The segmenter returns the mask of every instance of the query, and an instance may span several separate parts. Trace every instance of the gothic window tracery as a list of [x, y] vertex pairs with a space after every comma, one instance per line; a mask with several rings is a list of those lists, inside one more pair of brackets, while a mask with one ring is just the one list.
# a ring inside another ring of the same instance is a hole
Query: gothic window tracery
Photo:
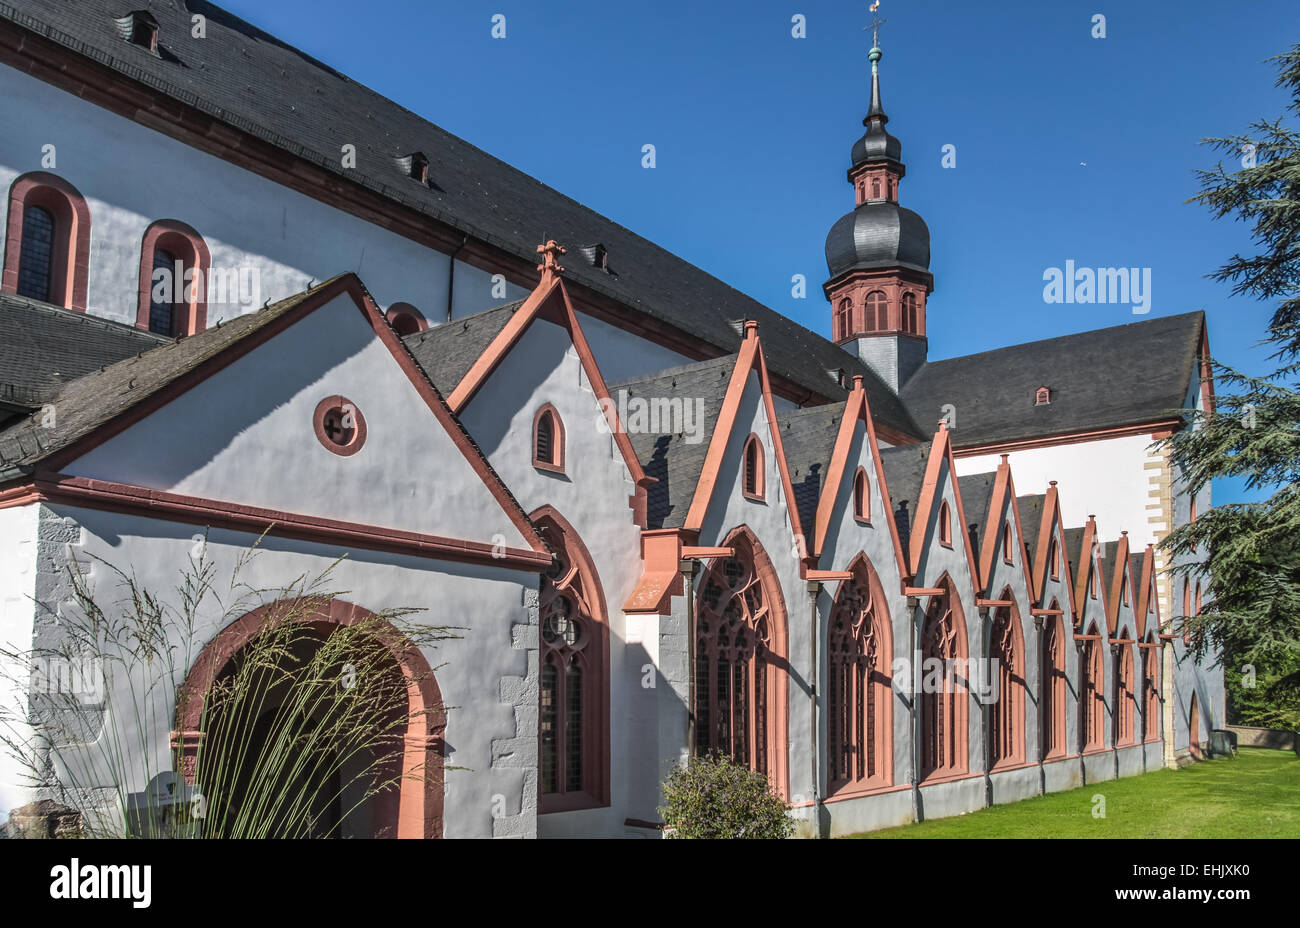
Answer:
[[887, 785], [893, 780], [889, 767], [891, 730], [891, 680], [888, 674], [891, 664], [887, 614], [873, 591], [870, 571], [861, 560], [852, 568], [853, 578], [842, 582], [829, 621], [827, 644], [828, 780], [831, 794], [846, 788]]

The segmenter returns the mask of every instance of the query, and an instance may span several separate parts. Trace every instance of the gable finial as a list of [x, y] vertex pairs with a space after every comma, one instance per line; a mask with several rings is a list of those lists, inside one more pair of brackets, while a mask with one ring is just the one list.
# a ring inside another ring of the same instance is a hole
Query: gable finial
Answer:
[[567, 250], [551, 239], [544, 244], [537, 247], [537, 252], [543, 256], [543, 263], [538, 265], [537, 269], [542, 272], [543, 280], [549, 280], [549, 278], [563, 273], [565, 268], [558, 263], [558, 256], [565, 254]]

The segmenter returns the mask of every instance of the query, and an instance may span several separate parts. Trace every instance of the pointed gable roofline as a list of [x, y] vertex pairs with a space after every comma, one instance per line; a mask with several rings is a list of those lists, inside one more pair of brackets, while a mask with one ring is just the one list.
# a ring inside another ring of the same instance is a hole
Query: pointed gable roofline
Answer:
[[1037, 541], [1035, 547], [1032, 594], [1035, 601], [1041, 601], [1044, 595], [1046, 581], [1049, 571], [1048, 556], [1053, 535], [1057, 533], [1061, 543], [1058, 554], [1062, 562], [1063, 582], [1070, 594], [1072, 613], [1076, 608], [1075, 588], [1072, 578], [1071, 563], [1065, 549], [1065, 533], [1061, 513], [1058, 487], [1055, 481], [1050, 481], [1048, 490], [1044, 498], [1041, 523], [1036, 530]]
[[1009, 507], [1012, 514], [1015, 546], [1025, 578], [1026, 589], [1030, 591], [1031, 607], [1040, 601], [1042, 596], [1041, 585], [1036, 585], [1029, 560], [1025, 555], [1024, 534], [1012, 474], [1007, 455], [1003, 455], [997, 471], [990, 501], [979, 560], [979, 573], [977, 583], [986, 596], [991, 594], [990, 587], [994, 561], [1002, 539], [1002, 510]]
[[1148, 633], [1147, 618], [1149, 612], [1154, 614], [1156, 630], [1159, 628], [1160, 620], [1159, 598], [1156, 588], [1154, 546], [1148, 543], [1142, 555], [1140, 579], [1135, 592], [1134, 606], [1137, 628], [1136, 634], [1139, 641], [1143, 640]]
[[1112, 571], [1110, 588], [1107, 598], [1107, 618], [1110, 637], [1114, 638], [1118, 632], [1118, 620], [1125, 580], [1127, 580], [1131, 603], [1135, 595], [1129, 559], [1129, 540], [1126, 531], [1122, 531], [1119, 541], [1113, 544], [1115, 548], [1115, 567]]
[[[20, 449], [27, 452], [0, 468], [0, 481], [22, 481], [0, 490], [0, 508], [36, 499], [54, 500], [104, 509], [217, 524], [235, 529], [316, 540], [329, 539], [361, 547], [530, 570], [548, 567], [552, 558], [520, 505], [477, 448], [354, 273], [345, 273], [288, 299], [188, 337], [162, 345], [73, 381], [61, 392], [59, 426], [35, 439], [39, 416], [32, 417], [0, 433], [0, 449]], [[509, 548], [495, 554], [492, 545], [280, 512], [62, 474], [63, 467], [127, 429], [343, 294], [349, 296], [470, 466], [502, 508], [531, 550]]]
[[656, 482], [655, 478], [647, 476], [627, 434], [619, 420], [616, 406], [586, 338], [561, 276], [564, 270], [558, 263], [558, 256], [567, 252], [552, 239], [537, 249], [543, 258], [540, 281], [453, 389], [447, 401], [452, 411], [458, 415], [517, 344], [528, 329], [539, 318], [547, 318], [567, 331], [637, 491], [629, 501], [639, 526], [646, 528], [646, 487]]
[[847, 477], [851, 479], [848, 459], [857, 422], [862, 420], [877, 482], [884, 503], [883, 507], [901, 576], [910, 576], [907, 566], [907, 561], [895, 520], [893, 509], [889, 502], [888, 489], [867, 394], [861, 376], [854, 376], [852, 390], [845, 406], [827, 474], [817, 506], [811, 558], [819, 559], [824, 549], [836, 501]]
[[913, 530], [910, 540], [908, 579], [914, 578], [924, 552], [932, 511], [936, 509], [942, 463], [946, 461], [948, 468], [948, 478], [952, 484], [957, 511], [956, 515], [968, 565], [974, 595], [978, 596], [979, 575], [978, 567], [969, 536], [955, 465], [950, 434], [945, 421], [940, 420], [939, 427], [932, 442], [924, 476]]

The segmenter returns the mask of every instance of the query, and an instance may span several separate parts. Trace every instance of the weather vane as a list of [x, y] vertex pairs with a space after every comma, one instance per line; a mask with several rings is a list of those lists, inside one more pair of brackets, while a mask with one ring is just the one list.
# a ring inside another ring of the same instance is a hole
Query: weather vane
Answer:
[[873, 21], [863, 29], [871, 29], [873, 32], [873, 47], [879, 47], [879, 42], [878, 35], [879, 27], [887, 22], [879, 17], [878, 12], [880, 5], [880, 0], [874, 0], [869, 7], [869, 11], [873, 13]]

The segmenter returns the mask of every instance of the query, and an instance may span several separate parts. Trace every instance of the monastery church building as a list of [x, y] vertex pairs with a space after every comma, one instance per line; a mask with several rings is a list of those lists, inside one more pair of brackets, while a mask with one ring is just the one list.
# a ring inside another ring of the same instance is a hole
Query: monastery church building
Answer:
[[[222, 578], [256, 545], [245, 582], [268, 590], [333, 566], [332, 585], [347, 592], [312, 620], [327, 628], [406, 606], [460, 632], [434, 649], [393, 647], [393, 666], [416, 671], [400, 795], [336, 822], [338, 834], [408, 837], [659, 836], [660, 781], [692, 754], [720, 753], [767, 774], [806, 836], [832, 836], [937, 817], [1190, 762], [1225, 721], [1222, 670], [1196, 662], [1178, 624], [1210, 595], [1153, 546], [1210, 505], [1208, 490], [1191, 497], [1158, 440], [1185, 426], [1170, 410], [1213, 407], [1204, 314], [1173, 315], [946, 360], [929, 358], [926, 333], [933, 285], [927, 224], [899, 201], [905, 165], [881, 101], [880, 48], [873, 48], [870, 105], [847, 168], [854, 203], [826, 236], [827, 339], [221, 9], [201, 0], [11, 0], [0, 8], [0, 185], [7, 189], [0, 305], [0, 644], [10, 650], [58, 649], [74, 602], [70, 570], [111, 598], [119, 567], [174, 609], [196, 537]], [[268, 601], [234, 623], [214, 608], [196, 616], [197, 652], [164, 689], [196, 693], [279, 605]], [[204, 723], [179, 705], [139, 721], [138, 741], [191, 781]], [[101, 750], [122, 681], [112, 675], [74, 750]], [[0, 816], [37, 799], [12, 758], [0, 757]], [[923, 667], [945, 667], [939, 687], [926, 684]], [[35, 698], [10, 686], [0, 703]]]

